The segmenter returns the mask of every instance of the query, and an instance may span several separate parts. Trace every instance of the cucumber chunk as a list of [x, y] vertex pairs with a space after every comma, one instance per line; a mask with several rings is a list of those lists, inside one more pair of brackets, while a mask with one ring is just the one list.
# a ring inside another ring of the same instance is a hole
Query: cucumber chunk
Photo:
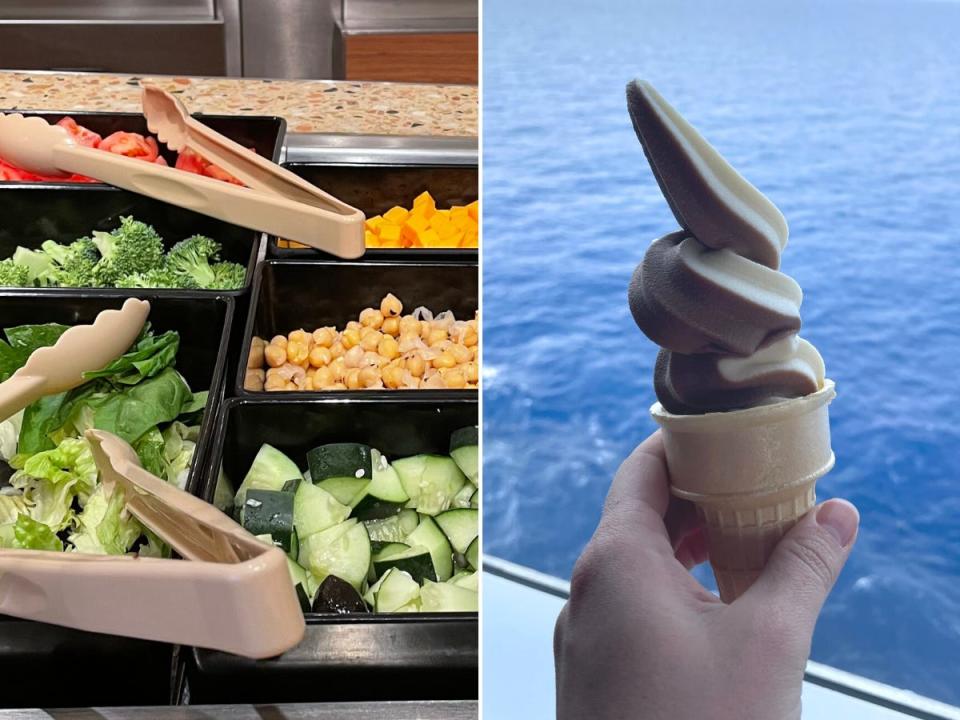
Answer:
[[437, 579], [437, 572], [434, 561], [428, 548], [424, 546], [414, 546], [386, 555], [382, 555], [374, 560], [374, 566], [375, 574], [381, 575], [391, 569], [396, 569], [410, 574], [418, 583], [422, 583], [425, 579]]
[[468, 481], [461, 489], [453, 499], [451, 503], [451, 508], [471, 508], [471, 500], [476, 491], [476, 487]]
[[401, 510], [409, 498], [396, 471], [379, 451], [375, 449], [371, 451], [372, 463], [372, 480], [352, 501], [353, 515], [361, 520], [388, 517], [397, 513]]
[[447, 538], [431, 517], [422, 515], [420, 525], [407, 537], [407, 544], [412, 546], [422, 545], [429, 550], [436, 571], [437, 581], [443, 582], [451, 577], [453, 573], [453, 550]]
[[471, 497], [470, 506], [478, 509], [480, 506], [480, 494], [479, 489], [476, 489]]
[[300, 550], [298, 555], [297, 562], [309, 570], [309, 557], [314, 548], [319, 548], [338, 539], [359, 522], [355, 519], [349, 519], [338, 524], [300, 540]]
[[374, 552], [372, 556], [372, 560], [374, 563], [383, 558], [399, 554], [409, 550], [410, 546], [404, 543], [385, 543], [380, 547], [378, 551]]
[[384, 574], [383, 581], [375, 594], [375, 611], [379, 613], [392, 613], [405, 606], [418, 600], [420, 592], [420, 584], [409, 574], [396, 568], [391, 568]]
[[[312, 545], [309, 553], [307, 566], [312, 573], [323, 579], [330, 575], [334, 575], [349, 583], [358, 591], [366, 578], [371, 559], [370, 541], [365, 527], [354, 519], [355, 525], [331, 542], [323, 545]], [[318, 533], [313, 539], [323, 533]]]
[[454, 585], [476, 592], [479, 590], [479, 578], [480, 574], [476, 572], [463, 571], [455, 576], [448, 582]]
[[237, 491], [234, 500], [235, 506], [242, 507], [247, 491], [252, 489], [281, 490], [287, 481], [297, 479], [301, 477], [300, 471], [296, 464], [280, 451], [268, 444], [263, 444], [259, 450], [248, 472]]
[[421, 606], [422, 612], [477, 612], [479, 605], [479, 597], [477, 592], [452, 584], [426, 581], [420, 591]]
[[465, 553], [470, 545], [478, 536], [479, 512], [475, 509], [462, 508], [449, 510], [438, 515], [434, 519], [449, 541], [454, 551], [461, 554]]
[[468, 548], [465, 554], [466, 559], [469, 565], [473, 570], [478, 571], [480, 570], [480, 545], [479, 538], [476, 538]]
[[387, 518], [364, 521], [372, 542], [403, 542], [406, 538], [419, 524], [419, 518], [415, 510], [405, 509], [396, 515]]
[[456, 430], [451, 436], [450, 443], [450, 455], [469, 480], [476, 486], [479, 481], [479, 453], [478, 449], [479, 431], [477, 425]]
[[248, 489], [241, 511], [241, 525], [254, 536], [268, 534], [286, 552], [290, 552], [294, 529], [293, 513], [294, 509], [294, 493], [277, 490]]
[[450, 508], [454, 498], [466, 483], [466, 478], [452, 458], [436, 455], [420, 455], [395, 461], [393, 465], [399, 475], [405, 492], [420, 513], [435, 515]]
[[329, 478], [338, 477], [344, 477], [365, 480], [372, 480], [372, 457], [370, 447], [362, 444], [352, 443], [337, 443], [320, 446], [311, 450], [306, 454], [312, 482], [316, 484]]
[[350, 515], [350, 508], [340, 503], [329, 493], [322, 488], [303, 481], [299, 486], [294, 497], [293, 512], [293, 523], [301, 540], [341, 523]]
[[357, 590], [349, 583], [334, 575], [328, 575], [319, 586], [318, 591], [311, 608], [313, 613], [334, 614], [351, 614], [368, 612], [367, 606]]
[[330, 494], [340, 503], [349, 507], [354, 498], [358, 496], [370, 482], [370, 478], [338, 477], [332, 477], [315, 484]]

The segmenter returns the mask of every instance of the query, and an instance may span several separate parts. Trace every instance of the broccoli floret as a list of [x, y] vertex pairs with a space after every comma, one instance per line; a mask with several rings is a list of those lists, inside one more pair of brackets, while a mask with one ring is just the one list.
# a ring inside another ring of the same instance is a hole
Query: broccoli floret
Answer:
[[37, 250], [32, 250], [19, 246], [12, 257], [12, 262], [26, 269], [28, 276], [28, 284], [44, 286], [51, 284], [51, 276], [53, 272], [53, 260], [44, 252]]
[[131, 217], [122, 217], [120, 227], [109, 233], [93, 232], [93, 242], [102, 257], [93, 270], [97, 285], [113, 286], [120, 279], [133, 274], [149, 272], [158, 268], [163, 264], [164, 252], [163, 241], [152, 227]]
[[125, 276], [117, 280], [116, 287], [121, 288], [163, 288], [186, 289], [200, 289], [193, 279], [181, 273], [175, 271], [165, 264], [159, 268], [143, 273], [137, 273]]
[[51, 277], [56, 284], [65, 287], [87, 287], [96, 285], [96, 279], [94, 271], [100, 259], [100, 255], [96, 246], [91, 238], [82, 238], [67, 245], [62, 245], [49, 240], [42, 244], [42, 249], [53, 261]]
[[17, 264], [9, 258], [4, 260], [0, 261], [0, 287], [26, 287], [31, 285], [29, 273], [26, 267]]
[[208, 237], [200, 235], [195, 235], [177, 243], [169, 252], [166, 260], [167, 264], [173, 271], [190, 278], [199, 286], [203, 288], [209, 287], [217, 280], [211, 264], [218, 261], [221, 248], [220, 244]]
[[231, 290], [241, 288], [244, 283], [246, 275], [246, 268], [239, 264], [231, 262], [220, 262], [212, 265], [214, 276], [213, 282], [206, 287], [209, 289], [216, 289]]

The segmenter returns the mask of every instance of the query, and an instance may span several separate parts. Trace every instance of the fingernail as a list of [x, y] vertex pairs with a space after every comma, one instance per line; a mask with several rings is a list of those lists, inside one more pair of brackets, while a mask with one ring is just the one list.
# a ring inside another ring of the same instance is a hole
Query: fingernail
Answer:
[[859, 514], [855, 506], [844, 500], [834, 499], [824, 503], [818, 510], [815, 518], [817, 523], [831, 533], [842, 547], [846, 547], [853, 539], [859, 524]]

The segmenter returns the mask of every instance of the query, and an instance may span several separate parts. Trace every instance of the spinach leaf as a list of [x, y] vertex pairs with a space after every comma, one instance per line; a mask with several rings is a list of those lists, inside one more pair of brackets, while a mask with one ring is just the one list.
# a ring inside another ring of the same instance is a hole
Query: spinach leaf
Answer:
[[179, 334], [173, 330], [160, 335], [142, 334], [140, 338], [130, 350], [101, 370], [84, 374], [86, 379], [103, 378], [120, 385], [134, 385], [144, 379], [154, 377], [174, 363], [179, 346]]
[[165, 440], [159, 429], [155, 425], [138, 439], [133, 445], [143, 467], [149, 472], [161, 478], [165, 478], [166, 462], [164, 456]]
[[87, 403], [93, 410], [93, 427], [114, 433], [128, 442], [133, 443], [145, 433], [155, 426], [176, 419], [184, 406], [192, 397], [189, 387], [177, 371], [168, 367], [158, 375], [123, 390], [89, 399]]
[[9, 343], [0, 340], [0, 382], [6, 380], [17, 370], [25, 364], [27, 359], [32, 352], [38, 348], [53, 345], [70, 326], [50, 323], [37, 325], [25, 325], [8, 328], [4, 331]]

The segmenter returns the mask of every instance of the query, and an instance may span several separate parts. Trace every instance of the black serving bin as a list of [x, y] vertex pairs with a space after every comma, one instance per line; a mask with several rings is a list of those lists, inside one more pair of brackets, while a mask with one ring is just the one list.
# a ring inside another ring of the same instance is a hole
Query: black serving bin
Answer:
[[[174, 652], [171, 645], [70, 629], [57, 626], [0, 616], [0, 676], [4, 677], [1, 705], [5, 707], [129, 705], [166, 704], [170, 702]], [[181, 340], [176, 366], [193, 390], [210, 389], [210, 397], [187, 487], [192, 493], [199, 490], [224, 388], [225, 360], [220, 348], [229, 335], [234, 312], [233, 298], [212, 295], [201, 300], [144, 292], [138, 296], [151, 302], [150, 322], [156, 331], [178, 330]], [[44, 292], [18, 293], [0, 291], [0, 328], [33, 323], [56, 322], [73, 325], [92, 322], [100, 311], [120, 307], [128, 295], [100, 293], [88, 295]], [[124, 597], [109, 598], [108, 592], [104, 600], [123, 604]]]
[[[134, 193], [100, 185], [54, 185], [39, 183], [0, 183], [0, 258], [11, 257], [18, 245], [35, 250], [47, 239], [65, 244], [96, 231], [112, 230], [119, 225], [121, 217], [130, 215], [153, 226], [164, 240], [167, 249], [177, 242], [195, 234], [207, 235], [222, 244], [221, 259], [239, 263], [247, 268], [244, 287], [234, 290], [155, 290], [156, 294], [189, 296], [197, 299], [219, 295], [239, 296], [248, 293], [261, 251], [262, 233], [226, 223], [175, 205]], [[49, 292], [76, 295], [116, 294], [139, 295], [140, 289], [96, 288], [48, 288]]]
[[234, 389], [238, 395], [246, 397], [292, 397], [307, 398], [326, 396], [341, 398], [390, 397], [396, 394], [437, 397], [456, 396], [476, 397], [476, 390], [366, 390], [287, 392], [250, 392], [243, 389], [247, 358], [252, 338], [258, 336], [268, 341], [274, 336], [302, 328], [309, 331], [324, 326], [343, 327], [348, 321], [357, 319], [361, 310], [368, 307], [377, 307], [384, 296], [391, 292], [402, 301], [405, 315], [421, 305], [436, 313], [451, 309], [457, 319], [472, 320], [478, 308], [479, 274], [476, 262], [333, 262], [268, 260], [258, 265]]
[[[478, 199], [478, 169], [476, 165], [326, 164], [304, 163], [287, 163], [285, 167], [314, 185], [362, 211], [368, 218], [382, 214], [394, 206], [410, 208], [416, 196], [428, 190], [441, 208], [467, 204]], [[478, 249], [438, 248], [369, 248], [363, 256], [370, 260], [413, 261], [477, 260]], [[280, 247], [276, 238], [270, 237], [267, 253], [273, 257], [295, 259], [331, 256], [314, 249]]]
[[[216, 115], [192, 114], [195, 118], [212, 129], [247, 148], [253, 149], [261, 156], [276, 162], [280, 159], [287, 123], [282, 117], [265, 116]], [[145, 135], [153, 135], [148, 129], [144, 115], [136, 113], [51, 111], [40, 111], [25, 109], [11, 109], [0, 112], [16, 112], [28, 117], [41, 117], [53, 125], [66, 116], [72, 117], [76, 122], [104, 138], [117, 131], [133, 132]], [[175, 163], [177, 154], [168, 150], [163, 143], [159, 143], [160, 152], [172, 167]], [[0, 186], [24, 184], [16, 182], [0, 182]], [[44, 186], [59, 185], [66, 183], [31, 183]]]
[[[306, 637], [297, 647], [275, 659], [256, 661], [205, 649], [184, 649], [185, 673], [190, 703], [264, 703], [291, 702], [466, 699], [478, 697], [478, 622], [476, 613], [338, 616], [307, 613]], [[357, 399], [346, 404], [331, 397], [309, 399], [281, 398], [258, 399], [236, 398], [225, 401], [209, 456], [203, 497], [212, 499], [221, 468], [236, 488], [263, 443], [270, 443], [304, 467], [306, 452], [317, 445], [334, 442], [362, 442], [378, 448], [390, 459], [421, 453], [446, 453], [453, 430], [478, 423], [477, 399], [421, 399], [408, 392], [398, 399]]]

